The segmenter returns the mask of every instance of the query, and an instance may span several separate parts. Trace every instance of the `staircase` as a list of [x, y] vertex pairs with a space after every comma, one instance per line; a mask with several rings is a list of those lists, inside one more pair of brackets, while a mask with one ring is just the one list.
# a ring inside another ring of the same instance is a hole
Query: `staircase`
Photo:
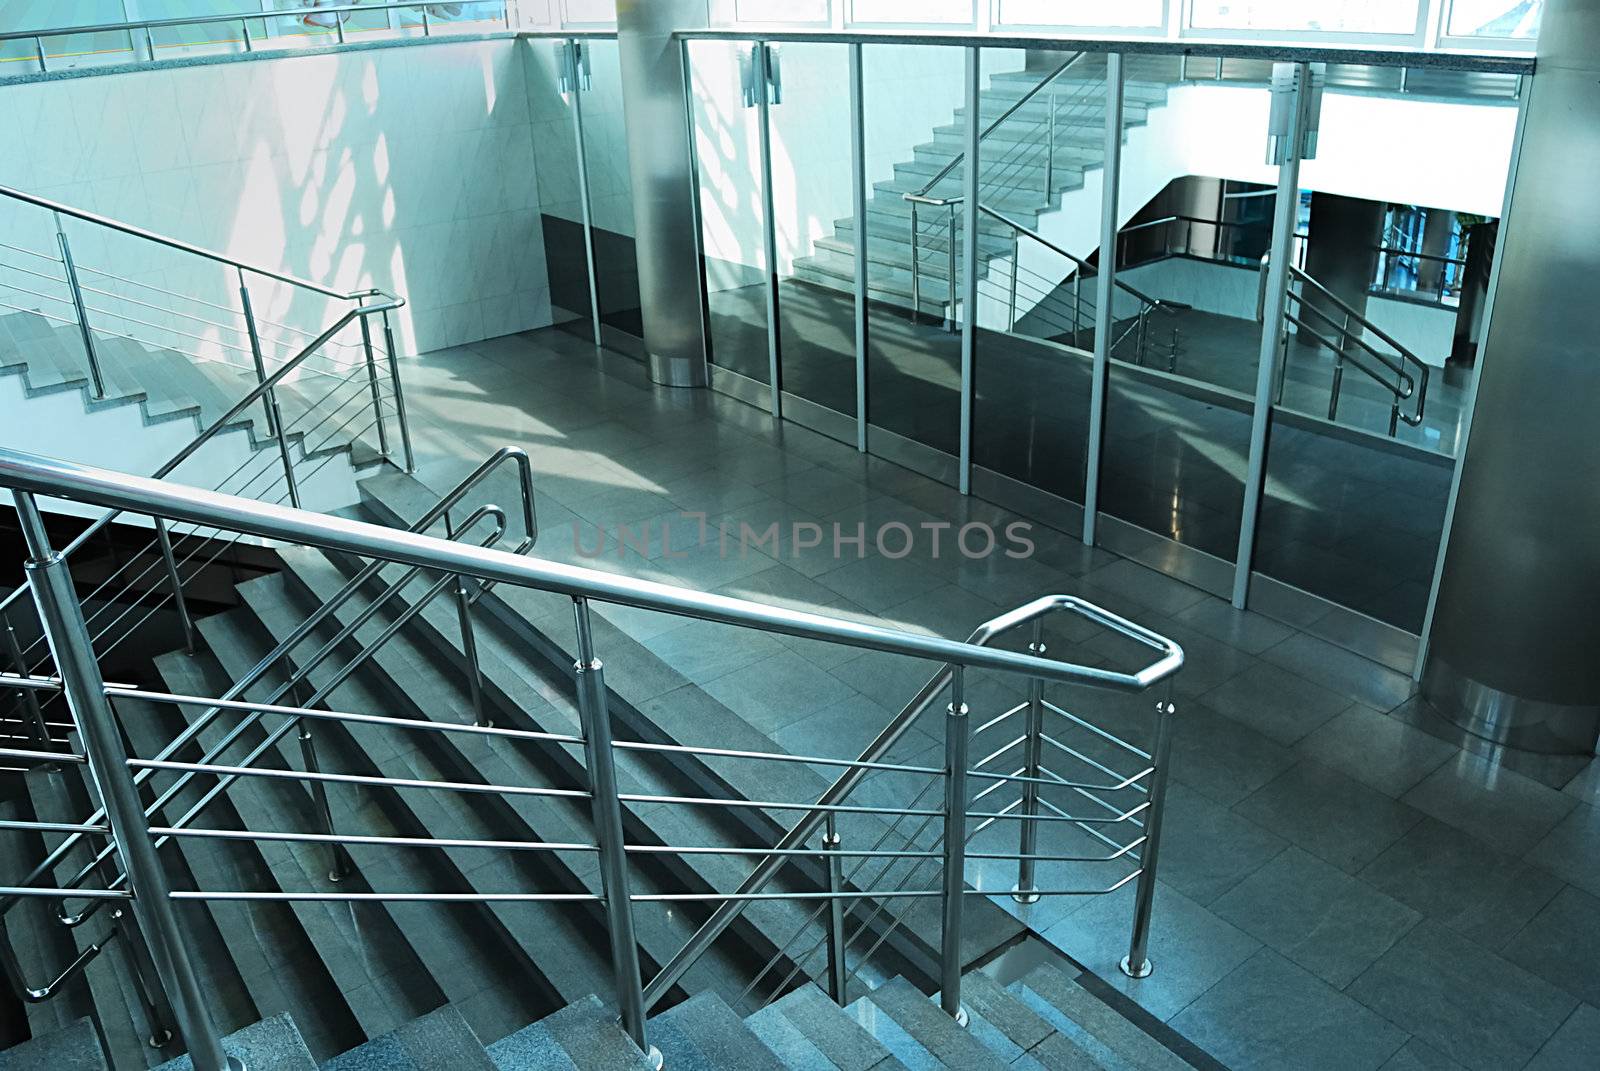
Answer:
[[[1066, 197], [1084, 186], [1085, 172], [1103, 165], [1105, 88], [1104, 56], [1080, 55], [1052, 78], [1050, 71], [1028, 70], [995, 73], [981, 95], [980, 112], [986, 129], [981, 146], [980, 203], [1016, 223], [1036, 231], [1045, 215], [1062, 209]], [[963, 196], [962, 164], [965, 147], [965, 108], [957, 108], [952, 123], [934, 128], [932, 140], [916, 146], [913, 159], [895, 165], [894, 178], [873, 183], [867, 206], [868, 297], [908, 309], [913, 306], [912, 206], [905, 195], [920, 193], [935, 200]], [[923, 205], [917, 219], [918, 312], [939, 317], [949, 315], [951, 245], [948, 209]], [[794, 278], [846, 294], [854, 294], [855, 219], [836, 220], [834, 236], [817, 239], [813, 254], [795, 259]], [[1129, 79], [1124, 84], [1123, 130], [1144, 125], [1151, 110], [1165, 104], [1170, 82]], [[1012, 257], [1013, 229], [987, 216], [979, 221], [979, 277], [984, 278], [991, 262]]]

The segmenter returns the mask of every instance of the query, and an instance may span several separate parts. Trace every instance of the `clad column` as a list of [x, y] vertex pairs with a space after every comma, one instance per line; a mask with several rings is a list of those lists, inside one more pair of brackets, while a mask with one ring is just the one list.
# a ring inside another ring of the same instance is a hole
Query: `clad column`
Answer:
[[1600, 199], [1593, 196], [1592, 177], [1600, 171], [1600, 6], [1589, 0], [1547, 0], [1539, 36], [1538, 67], [1528, 96], [1519, 164], [1501, 233], [1502, 259], [1480, 370], [1476, 402], [1444, 564], [1423, 680], [1424, 693], [1441, 711], [1475, 733], [1521, 748], [1582, 754], [1594, 751], [1600, 724], [1600, 617], [1594, 609], [1600, 574], [1600, 437], [1594, 433], [1593, 409], [1600, 392], [1594, 337], [1594, 280], [1600, 272]]
[[[1365, 316], [1369, 290], [1376, 274], [1379, 245], [1382, 241], [1386, 207], [1383, 203], [1315, 191], [1312, 196], [1306, 259], [1306, 272], [1359, 314]], [[1307, 300], [1319, 305], [1335, 325], [1344, 323], [1344, 311], [1317, 295], [1308, 295]], [[1312, 325], [1331, 333], [1325, 324], [1312, 320]]]
[[671, 35], [678, 30], [703, 28], [709, 24], [708, 0], [617, 0], [617, 19], [626, 142], [629, 156], [644, 342], [652, 382], [672, 386], [699, 387], [707, 384], [707, 347], [694, 193], [695, 189], [681, 48]]

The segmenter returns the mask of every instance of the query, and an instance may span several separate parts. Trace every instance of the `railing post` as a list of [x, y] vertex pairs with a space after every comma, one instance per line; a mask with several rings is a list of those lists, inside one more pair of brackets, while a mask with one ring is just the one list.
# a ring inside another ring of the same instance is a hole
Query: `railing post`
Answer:
[[1082, 266], [1075, 266], [1073, 277], [1073, 323], [1074, 345], [1077, 345], [1077, 336], [1081, 329], [1081, 290]]
[[1335, 366], [1330, 391], [1328, 418], [1331, 421], [1336, 419], [1341, 390], [1345, 356], [1350, 340], [1350, 315], [1345, 313], [1339, 341], [1339, 348], [1335, 355]]
[[359, 317], [364, 355], [367, 367], [370, 393], [372, 401], [380, 452], [386, 459], [390, 453], [383, 411], [377, 366], [369, 322], [366, 316]]
[[[263, 397], [269, 433], [276, 439], [291, 505], [300, 508], [300, 497], [287, 437], [274, 387], [268, 389]], [[268, 377], [249, 291], [243, 277], [243, 272], [239, 269], [240, 297], [253, 361], [258, 378], [258, 385], [265, 382]]]
[[[910, 203], [910, 230], [912, 313], [911, 319], [914, 324], [918, 321], [920, 313], [920, 272], [918, 202], [913, 199]], [[866, 256], [867, 250], [859, 249], [855, 252], [858, 257]]]
[[70, 248], [70, 244], [58, 216], [56, 220], [58, 241], [65, 275], [68, 285], [88, 363], [96, 398], [105, 398], [105, 387], [91, 328], [88, 323], [86, 308]]
[[53, 549], [31, 492], [12, 493], [29, 555], [25, 570], [62, 683], [96, 785], [133, 895], [133, 912], [150, 944], [153, 961], [167, 991], [195, 1071], [243, 1071], [243, 1063], [225, 1054], [193, 964], [135, 782], [130, 773], [120, 731], [105, 693], [105, 687], [66, 560]]
[[421, 18], [423, 33], [425, 37], [431, 36], [431, 29], [428, 11], [428, 6], [421, 6]]
[[156, 58], [156, 47], [153, 39], [153, 35], [150, 27], [147, 24], [144, 28], [144, 33], [148, 56], [149, 61], [154, 62]]
[[1020, 265], [1020, 234], [1013, 228], [1012, 235], [1012, 259], [1009, 292], [1009, 307], [1008, 330], [1015, 332], [1017, 317], [1018, 274]]
[[[1038, 780], [1042, 775], [1043, 701], [1043, 680], [1036, 677], [1029, 680], [1028, 703], [1024, 742], [1024, 775], [1030, 779], [1022, 785], [1020, 846], [1019, 877], [1012, 897], [1018, 904], [1032, 904], [1039, 900], [1036, 879], [1037, 829], [1039, 823], [1032, 818], [1038, 814], [1039, 787]], [[1043, 657], [1047, 648], [1042, 639], [1042, 619], [1034, 621], [1032, 639], [1027, 650], [1036, 657]]]
[[254, 51], [253, 44], [248, 23], [248, 19], [241, 19], [240, 24], [242, 35], [243, 46], [246, 53], [250, 53]]
[[647, 1042], [641, 969], [633, 915], [629, 873], [618, 793], [607, 693], [602, 662], [595, 655], [588, 601], [581, 597], [573, 597], [578, 654], [575, 666], [578, 702], [590, 781], [592, 814], [600, 856], [604, 901], [607, 917], [616, 993], [621, 1012], [622, 1027], [659, 1070], [663, 1064], [662, 1054]]
[[[308, 785], [324, 834], [330, 837], [337, 835], [325, 783], [317, 779], [310, 779]], [[304, 717], [296, 720], [297, 738], [306, 772], [316, 774], [321, 772], [312, 730]], [[343, 882], [348, 873], [344, 850], [340, 844], [329, 842], [330, 863], [327, 875], [329, 881], [335, 883]], [[293, 701], [298, 705], [304, 705], [298, 695]]]
[[960, 666], [951, 666], [951, 698], [946, 721], [946, 796], [945, 800], [942, 917], [940, 958], [941, 978], [940, 1007], [964, 1027], [969, 1017], [961, 1003], [963, 912], [964, 908], [966, 840], [966, 812], [969, 805], [968, 776], [968, 756], [970, 740], [968, 709], [964, 701], [964, 669]]
[[143, 1006], [151, 1032], [146, 1042], [151, 1048], [160, 1049], [172, 1041], [171, 1023], [174, 1017], [168, 1004], [148, 946], [139, 930], [137, 921], [119, 908], [113, 914], [113, 922], [126, 950], [139, 1001]]
[[197, 651], [194, 626], [183, 590], [169, 533], [164, 519], [155, 518], [154, 522], [159, 547], [168, 581], [171, 587], [185, 642], [186, 651], [192, 655]]
[[1054, 163], [1057, 135], [1057, 113], [1055, 92], [1051, 91], [1048, 100], [1048, 128], [1043, 197], [1043, 203], [1047, 208], [1051, 203], [1053, 195]]
[[[488, 727], [491, 723], [486, 715], [483, 700], [482, 675], [471, 611], [472, 597], [467, 585], [467, 577], [462, 574], [455, 574], [453, 584], [463, 648], [464, 668], [467, 680], [470, 699], [474, 714], [474, 724], [480, 727]], [[447, 509], [445, 516], [446, 537], [453, 540], [457, 536]]]
[[405, 461], [405, 472], [414, 474], [416, 466], [398, 363], [398, 356], [392, 327], [387, 309], [383, 313], [383, 327], [391, 380], [391, 387], [401, 438], [402, 449]]
[[846, 960], [845, 919], [845, 905], [840, 895], [844, 888], [842, 858], [839, 853], [841, 838], [837, 831], [835, 814], [830, 811], [827, 815], [823, 844], [827, 862], [828, 890], [831, 897], [828, 904], [827, 967], [829, 996], [835, 1004], [844, 1007], [847, 1003], [847, 990], [848, 978]]
[[[21, 687], [20, 691], [23, 705], [32, 724], [36, 741], [43, 750], [50, 750], [54, 744], [50, 737], [35, 690]], [[28, 670], [18, 637], [7, 615], [3, 621], [8, 660], [14, 665], [19, 676], [28, 676]]]
[[1133, 924], [1129, 955], [1120, 964], [1122, 972], [1134, 979], [1148, 978], [1154, 968], [1147, 954], [1158, 859], [1176, 711], [1171, 699], [1171, 684], [1169, 678], [1163, 698], [1156, 703], [1156, 737], [1152, 755], [1153, 771], [1149, 790], [1139, 875], [1136, 888]]
[[947, 264], [948, 286], [948, 326], [951, 331], [958, 329], [957, 301], [957, 254], [956, 207], [954, 201], [947, 204]]
[[35, 44], [36, 58], [39, 65], [39, 70], [42, 74], [48, 70], [45, 49], [43, 43], [43, 38], [36, 36], [34, 39]]

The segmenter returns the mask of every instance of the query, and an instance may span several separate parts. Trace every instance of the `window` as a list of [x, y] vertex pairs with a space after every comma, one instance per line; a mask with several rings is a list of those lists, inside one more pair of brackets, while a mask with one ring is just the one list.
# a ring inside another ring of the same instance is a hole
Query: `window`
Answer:
[[576, 25], [614, 25], [616, 21], [616, 0], [562, 0], [562, 24], [567, 26]]
[[1097, 28], [1161, 28], [1164, 22], [1164, 0], [1121, 0], [1117, 3], [1107, 3], [1102, 0], [999, 0], [997, 7], [997, 22], [1002, 25], [1025, 26], [1055, 26]]
[[1536, 36], [1543, 0], [1451, 0], [1445, 26], [1446, 36], [1474, 37], [1531, 40]]
[[1190, 24], [1194, 29], [1301, 31], [1402, 35], [1415, 34], [1418, 20], [1418, 0], [1194, 0]]
[[975, 20], [975, 6], [973, 0], [852, 0], [850, 14], [851, 23], [904, 24], [953, 23], [971, 25]]
[[747, 23], [785, 23], [828, 24], [830, 20], [830, 0], [736, 0], [735, 8], [737, 21]]

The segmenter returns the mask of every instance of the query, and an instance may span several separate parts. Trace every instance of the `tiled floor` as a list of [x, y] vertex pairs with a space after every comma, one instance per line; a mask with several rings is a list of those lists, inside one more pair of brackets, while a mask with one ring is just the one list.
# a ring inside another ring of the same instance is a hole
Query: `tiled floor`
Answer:
[[[1529, 1068], [1533, 1071], [1600, 1067], [1600, 777], [1590, 761], [1507, 754], [1459, 735], [1413, 698], [1409, 680], [1329, 644], [1036, 525], [1032, 559], [934, 557], [924, 541], [902, 560], [846, 546], [738, 548], [739, 525], [843, 524], [1009, 522], [1020, 518], [793, 426], [774, 428], [766, 414], [712, 393], [652, 389], [635, 366], [558, 332], [539, 332], [426, 355], [407, 364], [407, 390], [424, 479], [459, 472], [506, 442], [526, 447], [534, 461], [544, 556], [799, 607], [960, 637], [990, 615], [1047, 590], [1081, 594], [1181, 642], [1189, 663], [1178, 679], [1173, 783], [1151, 945], [1156, 973], [1139, 982], [1120, 975], [1133, 889], [1097, 897], [1048, 897], [1028, 908], [995, 898], [1063, 949], [1234, 1068]], [[849, 758], [930, 673], [927, 663], [604, 607], [600, 612], [791, 751]], [[1123, 647], [1090, 629], [1064, 625], [1046, 634], [1052, 655], [1101, 665], [1132, 657]], [[1072, 695], [1059, 701], [1095, 723], [1137, 735], [1147, 705], [1105, 695]], [[973, 679], [969, 699], [976, 715], [999, 713], [1022, 695], [1011, 681]], [[1040, 885], [1086, 887], [1093, 864], [1041, 863]], [[1041, 851], [1101, 847], [1064, 822], [1041, 836]], [[1007, 889], [1010, 864], [976, 863], [968, 879]], [[937, 727], [905, 745], [937, 763]], [[681, 510], [705, 513], [711, 545], [705, 548]], [[594, 548], [599, 525], [607, 530], [607, 552], [587, 559], [574, 547]], [[1010, 842], [1015, 832], [995, 826], [973, 843]], [[632, 525], [636, 541], [619, 551], [618, 524]], [[721, 520], [734, 533], [727, 552], [716, 545]], [[672, 524], [670, 555], [661, 540], [660, 522]], [[651, 520], [649, 546], [636, 535]]]

